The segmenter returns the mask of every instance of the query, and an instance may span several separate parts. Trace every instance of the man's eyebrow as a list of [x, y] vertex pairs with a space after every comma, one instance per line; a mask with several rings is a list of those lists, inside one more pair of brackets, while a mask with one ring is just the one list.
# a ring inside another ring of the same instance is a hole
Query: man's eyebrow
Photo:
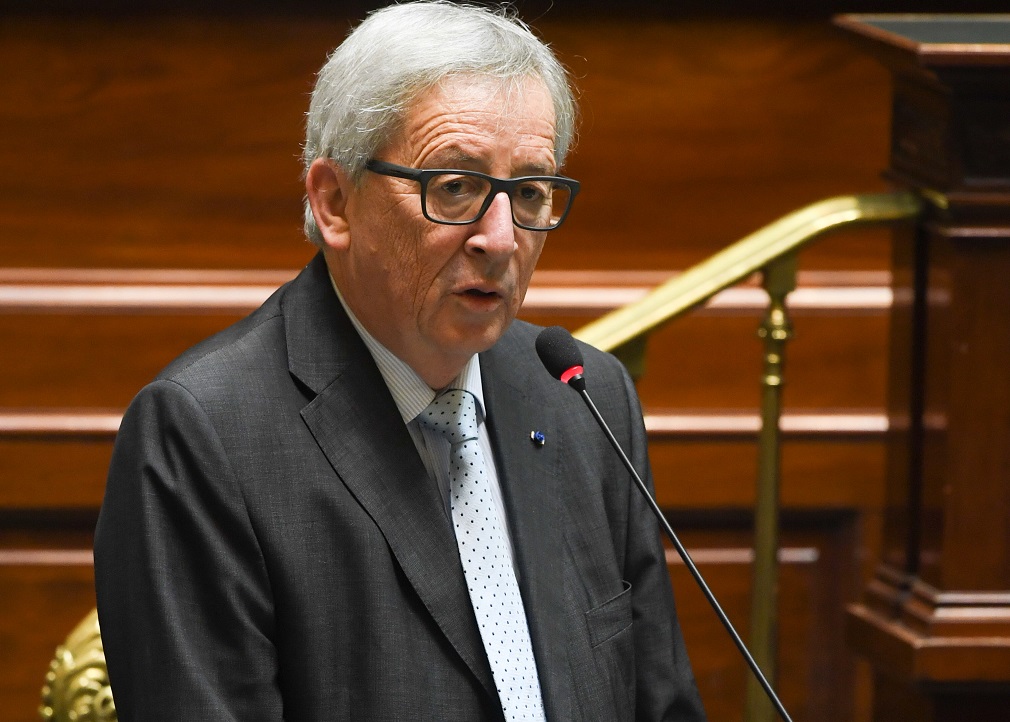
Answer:
[[528, 163], [518, 167], [516, 175], [544, 175], [549, 176], [556, 175], [556, 170], [553, 165], [549, 165], [537, 163]]
[[[458, 148], [452, 148], [436, 154], [427, 163], [421, 164], [428, 167], [470, 169], [474, 169], [483, 164], [483, 160]], [[513, 169], [511, 176], [516, 177], [531, 175], [555, 175], [556, 171], [553, 164], [530, 162]]]
[[457, 148], [451, 148], [435, 154], [429, 161], [431, 161], [431, 167], [450, 168], [471, 166], [480, 162], [473, 156]]

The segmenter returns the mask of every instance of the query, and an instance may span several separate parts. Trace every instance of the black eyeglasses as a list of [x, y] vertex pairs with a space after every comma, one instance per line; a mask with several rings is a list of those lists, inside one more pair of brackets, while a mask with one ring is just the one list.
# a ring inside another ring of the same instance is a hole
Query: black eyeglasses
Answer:
[[484, 215], [497, 194], [505, 192], [510, 199], [513, 223], [520, 228], [533, 231], [548, 231], [558, 228], [566, 217], [579, 190], [579, 181], [560, 176], [531, 176], [503, 179], [473, 171], [449, 169], [415, 169], [372, 159], [365, 163], [365, 168], [377, 174], [416, 181], [420, 184], [422, 214], [432, 222], [451, 225], [464, 225], [476, 222]]

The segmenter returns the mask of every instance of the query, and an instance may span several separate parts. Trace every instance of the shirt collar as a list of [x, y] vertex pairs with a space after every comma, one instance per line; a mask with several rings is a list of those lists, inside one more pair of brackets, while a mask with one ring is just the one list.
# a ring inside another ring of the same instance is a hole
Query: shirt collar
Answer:
[[[404, 423], [411, 423], [434, 399], [438, 393], [429, 387], [410, 366], [375, 339], [360, 322], [348, 306], [334, 280], [330, 274], [331, 283], [342, 306], [373, 358], [396, 404]], [[473, 394], [476, 400], [477, 419], [480, 424], [485, 418], [479, 358], [475, 353], [456, 377], [445, 387], [466, 390]]]

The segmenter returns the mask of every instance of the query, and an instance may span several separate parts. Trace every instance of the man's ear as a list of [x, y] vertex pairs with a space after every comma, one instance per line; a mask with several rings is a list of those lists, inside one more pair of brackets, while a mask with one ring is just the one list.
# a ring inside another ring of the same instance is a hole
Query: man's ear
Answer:
[[307, 198], [317, 225], [326, 245], [335, 249], [345, 248], [350, 241], [349, 226], [346, 213], [349, 193], [352, 189], [351, 179], [343, 169], [330, 159], [316, 158], [308, 169], [305, 180]]

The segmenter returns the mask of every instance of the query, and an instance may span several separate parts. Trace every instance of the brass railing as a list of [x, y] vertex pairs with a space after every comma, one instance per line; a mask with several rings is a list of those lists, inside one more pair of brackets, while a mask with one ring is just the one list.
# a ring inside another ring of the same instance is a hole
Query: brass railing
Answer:
[[[760, 271], [770, 304], [757, 332], [764, 342], [764, 371], [762, 375], [762, 426], [759, 438], [757, 493], [755, 511], [755, 540], [749, 645], [752, 655], [769, 680], [775, 681], [777, 585], [781, 390], [785, 345], [792, 333], [785, 300], [796, 285], [797, 251], [804, 245], [830, 231], [858, 225], [905, 221], [915, 218], [922, 209], [922, 201], [910, 191], [829, 198], [792, 213], [741, 240], [653, 290], [641, 300], [607, 314], [576, 332], [575, 337], [617, 355], [637, 378], [643, 372], [647, 335], [706, 301], [719, 292]], [[772, 722], [775, 712], [755, 677], [748, 678], [746, 716], [747, 722]]]

